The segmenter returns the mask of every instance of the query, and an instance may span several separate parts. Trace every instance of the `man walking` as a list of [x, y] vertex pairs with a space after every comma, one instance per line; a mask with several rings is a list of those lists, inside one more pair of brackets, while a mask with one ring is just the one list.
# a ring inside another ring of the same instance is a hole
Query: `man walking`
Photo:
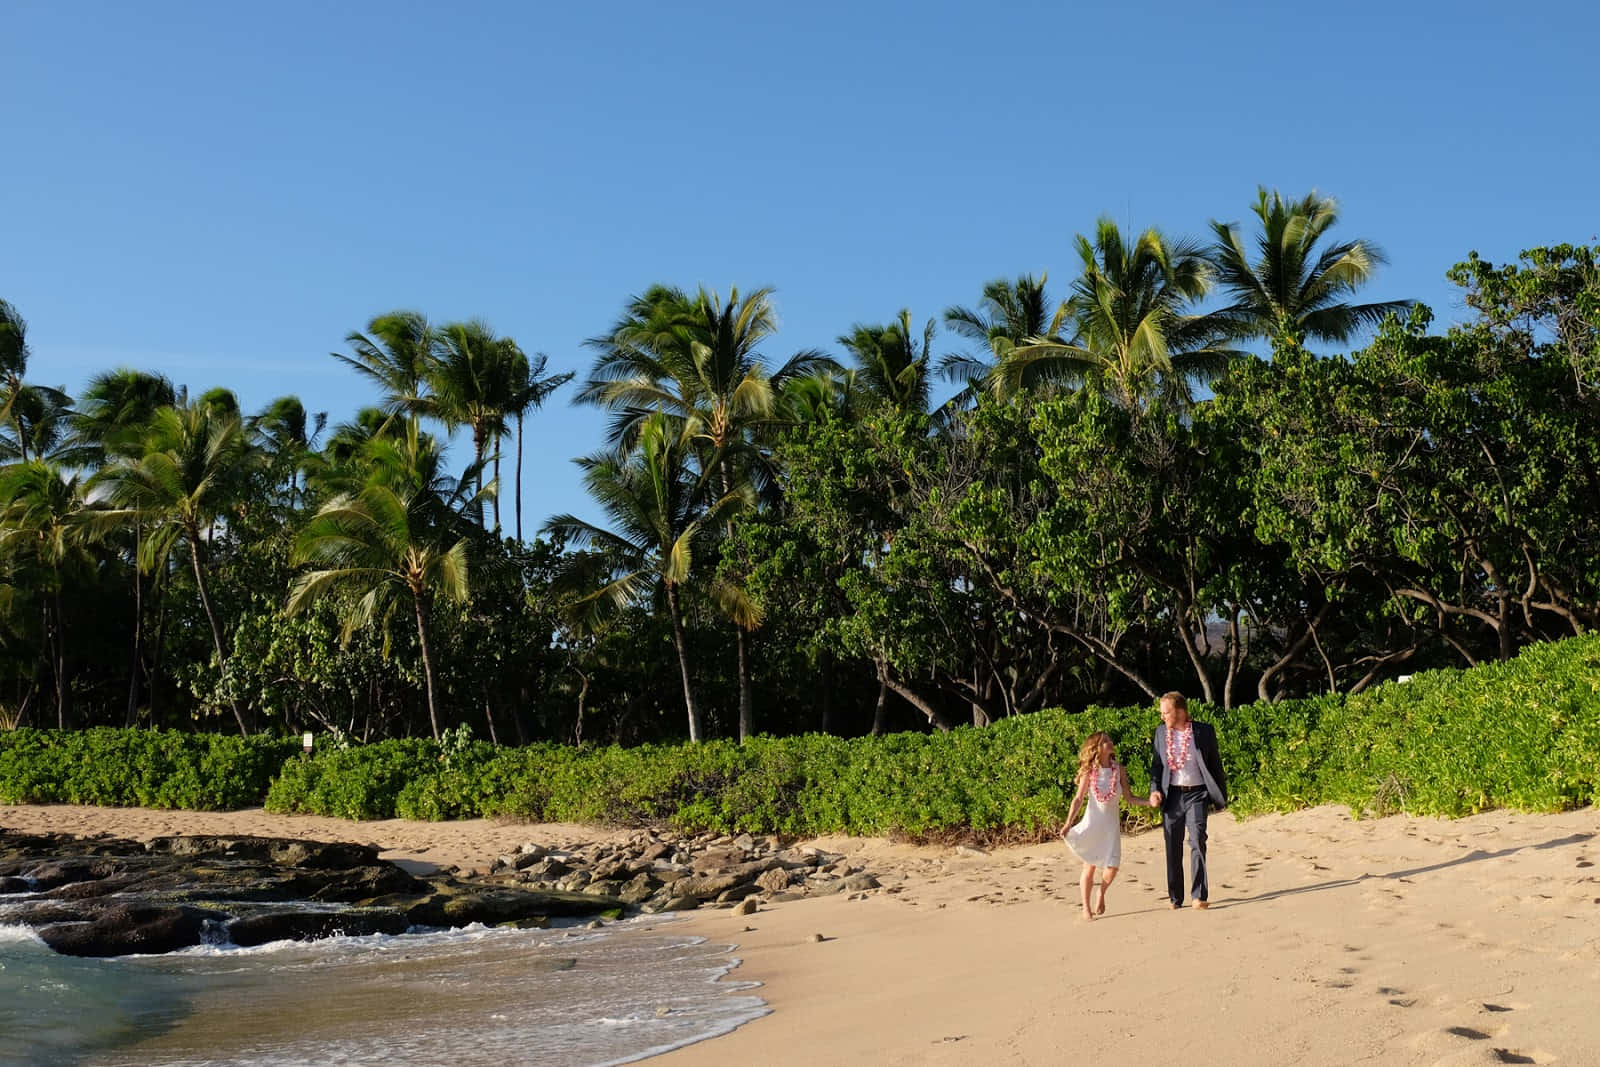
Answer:
[[1227, 806], [1227, 785], [1213, 726], [1188, 718], [1186, 698], [1179, 692], [1168, 692], [1159, 699], [1162, 724], [1155, 731], [1150, 775], [1151, 787], [1150, 804], [1161, 809], [1170, 907], [1180, 908], [1184, 898], [1182, 850], [1186, 828], [1189, 836], [1193, 907], [1207, 909], [1209, 892], [1206, 862], [1207, 818], [1210, 808], [1221, 810]]

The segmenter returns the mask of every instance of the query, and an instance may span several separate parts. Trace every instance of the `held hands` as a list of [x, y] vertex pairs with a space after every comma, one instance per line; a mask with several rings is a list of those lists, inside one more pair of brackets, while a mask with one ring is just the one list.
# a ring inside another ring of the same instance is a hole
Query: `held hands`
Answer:
[[1152, 808], [1159, 808], [1162, 798], [1162, 794], [1158, 791], [1152, 791], [1148, 800], [1148, 806]]

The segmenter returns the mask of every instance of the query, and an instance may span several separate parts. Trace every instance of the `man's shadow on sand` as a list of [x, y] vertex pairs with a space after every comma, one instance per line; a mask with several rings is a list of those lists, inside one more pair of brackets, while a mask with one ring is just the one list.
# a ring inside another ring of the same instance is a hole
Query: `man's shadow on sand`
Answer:
[[1596, 834], [1579, 832], [1533, 845], [1520, 845], [1492, 851], [1477, 849], [1457, 858], [1431, 865], [1380, 874], [1365, 873], [1357, 877], [1327, 881], [1311, 885], [1271, 891], [1248, 897], [1229, 898], [1211, 903], [1211, 910], [1219, 910], [1303, 894], [1354, 886], [1370, 880], [1401, 880], [1470, 863], [1506, 857], [1528, 849], [1544, 850], [1576, 844], [1593, 839]]

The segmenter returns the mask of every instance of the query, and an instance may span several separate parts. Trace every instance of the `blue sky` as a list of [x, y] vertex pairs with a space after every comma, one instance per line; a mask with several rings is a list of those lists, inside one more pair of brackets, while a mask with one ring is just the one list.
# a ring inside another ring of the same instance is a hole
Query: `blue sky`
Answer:
[[[1055, 292], [1072, 279], [1071, 239], [1105, 213], [1125, 225], [1201, 236], [1209, 219], [1243, 220], [1257, 185], [1337, 196], [1345, 221], [1334, 234], [1374, 239], [1391, 257], [1370, 298], [1414, 297], [1434, 305], [1441, 327], [1463, 316], [1444, 271], [1473, 248], [1498, 261], [1539, 243], [1594, 241], [1600, 156], [1594, 50], [1600, 15], [1583, 3], [1138, 4], [1016, 3], [593, 4], [346, 2], [256, 4], [11, 1], [0, 42], [0, 293], [29, 320], [34, 380], [78, 389], [92, 374], [121, 364], [164, 372], [195, 390], [226, 384], [251, 411], [290, 391], [337, 423], [374, 398], [330, 353], [377, 312], [416, 307], [437, 321], [477, 317], [580, 376], [590, 357], [583, 347], [647, 284], [774, 287], [783, 329], [766, 351], [772, 362], [909, 307], [919, 322], [952, 304], [974, 304], [986, 279], [1049, 270]], [[595, 518], [569, 459], [600, 445], [605, 417], [568, 404], [569, 386], [530, 425], [524, 527], [564, 510]]]

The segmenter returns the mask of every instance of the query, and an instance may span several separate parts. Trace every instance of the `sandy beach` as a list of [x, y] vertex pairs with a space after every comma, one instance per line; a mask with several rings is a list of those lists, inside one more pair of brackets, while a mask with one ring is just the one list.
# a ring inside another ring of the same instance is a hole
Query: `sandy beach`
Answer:
[[[1212, 908], [1205, 912], [1167, 908], [1159, 834], [1125, 837], [1123, 870], [1100, 919], [1083, 921], [1076, 905], [1078, 865], [1061, 844], [981, 852], [852, 838], [822, 838], [817, 845], [851, 855], [885, 886], [857, 900], [845, 895], [773, 904], [749, 916], [708, 908], [684, 920], [691, 931], [738, 947], [737, 979], [758, 981], [773, 1013], [732, 1033], [650, 1061], [669, 1064], [1055, 1064], [1092, 1058], [1199, 1064], [1600, 1064], [1600, 810], [1537, 816], [1495, 812], [1455, 821], [1399, 817], [1355, 822], [1343, 809], [1326, 807], [1293, 814], [1211, 823]], [[21, 831], [149, 837], [181, 833], [261, 834], [376, 843], [398, 863], [477, 870], [526, 840], [556, 845], [605, 839], [611, 832], [586, 827], [470, 821], [432, 824], [392, 820], [366, 823], [250, 811], [205, 813], [71, 807], [0, 807], [0, 827]]]

